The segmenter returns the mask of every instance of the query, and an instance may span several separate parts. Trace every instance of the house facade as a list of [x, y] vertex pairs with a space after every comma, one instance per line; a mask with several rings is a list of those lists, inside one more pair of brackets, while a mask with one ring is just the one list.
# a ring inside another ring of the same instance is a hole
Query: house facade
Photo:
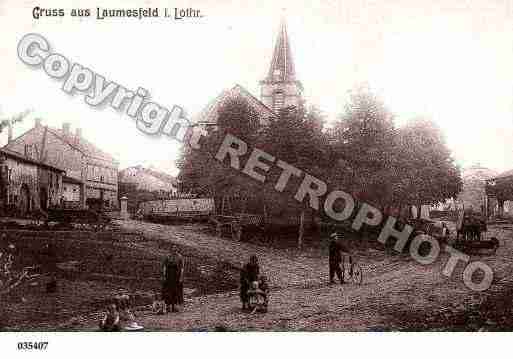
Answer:
[[69, 123], [64, 123], [61, 129], [56, 129], [42, 124], [40, 119], [36, 119], [34, 127], [18, 137], [8, 142], [5, 149], [21, 153], [25, 156], [34, 160], [64, 169], [67, 173], [63, 180], [65, 198], [65, 202], [73, 206], [83, 207], [112, 209], [118, 207], [118, 186], [117, 175], [119, 163], [110, 155], [99, 149], [82, 136], [80, 128], [75, 133], [71, 133]]
[[129, 213], [135, 213], [139, 207], [140, 203], [147, 201], [158, 199], [175, 197], [178, 193], [177, 183], [176, 178], [170, 175], [153, 169], [140, 166], [133, 166], [119, 171], [119, 196], [128, 198], [127, 206]]
[[0, 207], [4, 215], [15, 214], [25, 215], [33, 211], [40, 209], [46, 211], [49, 207], [59, 206], [62, 197], [63, 185], [62, 179], [65, 172], [64, 170], [32, 159], [20, 153], [5, 149], [0, 149]]

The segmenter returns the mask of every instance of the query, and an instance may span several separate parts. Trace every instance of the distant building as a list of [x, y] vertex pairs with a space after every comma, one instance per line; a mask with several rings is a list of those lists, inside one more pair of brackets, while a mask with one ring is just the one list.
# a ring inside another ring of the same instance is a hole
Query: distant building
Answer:
[[61, 200], [63, 188], [62, 180], [65, 170], [29, 158], [22, 154], [6, 149], [0, 149], [0, 208], [4, 215], [15, 214], [25, 215], [32, 211], [40, 209], [46, 211], [49, 207], [58, 206]]
[[488, 216], [496, 216], [513, 215], [513, 170], [509, 170], [507, 171], [489, 178], [486, 182], [486, 186], [487, 212]]
[[465, 210], [471, 210], [477, 212], [485, 212], [486, 200], [486, 196], [485, 185], [487, 180], [497, 175], [496, 172], [480, 165], [478, 164], [463, 169], [462, 172], [463, 187], [462, 191], [458, 194], [457, 201], [459, 204], [463, 204]]
[[118, 178], [119, 183], [128, 184], [132, 184], [136, 190], [152, 192], [161, 192], [173, 194], [177, 194], [177, 183], [176, 178], [168, 174], [156, 170], [143, 167], [139, 165], [137, 166], [129, 167], [120, 171]]
[[170, 175], [150, 168], [146, 168], [139, 165], [120, 170], [118, 179], [119, 183], [119, 194], [120, 198], [124, 196], [128, 198], [128, 211], [134, 213], [137, 209], [140, 202], [157, 199], [166, 198], [171, 198], [176, 196], [178, 192], [177, 182], [176, 178]]
[[63, 123], [62, 129], [57, 129], [42, 125], [41, 120], [36, 118], [35, 126], [31, 129], [8, 143], [4, 148], [21, 153], [28, 158], [64, 169], [67, 173], [63, 181], [65, 201], [77, 206], [95, 208], [118, 208], [118, 162], [111, 156], [98, 148], [82, 136], [80, 128], [75, 133], [71, 133], [69, 123]]

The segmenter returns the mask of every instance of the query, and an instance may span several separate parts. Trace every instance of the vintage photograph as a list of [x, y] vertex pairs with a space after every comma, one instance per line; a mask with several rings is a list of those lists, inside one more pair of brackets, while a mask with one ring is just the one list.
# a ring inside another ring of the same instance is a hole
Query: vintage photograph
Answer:
[[[240, 3], [229, 1], [34, 1], [0, 0], [0, 332], [14, 332], [500, 332], [513, 331], [513, 0], [403, 0], [259, 1]], [[44, 350], [49, 343], [18, 341], [17, 350]]]

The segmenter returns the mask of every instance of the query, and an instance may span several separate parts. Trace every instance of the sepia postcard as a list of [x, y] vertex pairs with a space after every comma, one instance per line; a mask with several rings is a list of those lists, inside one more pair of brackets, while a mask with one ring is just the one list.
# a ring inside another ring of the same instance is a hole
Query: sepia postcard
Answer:
[[[125, 349], [122, 356], [131, 356], [131, 345], [153, 339], [165, 349], [165, 340], [187, 343], [186, 356], [213, 355], [207, 344], [216, 338], [198, 333], [215, 332], [219, 353], [226, 353], [234, 339], [229, 332], [243, 333], [237, 355], [266, 355], [266, 340], [274, 341], [277, 357], [290, 345], [298, 355], [338, 355], [327, 351], [300, 352], [306, 342], [330, 350], [328, 334], [337, 332], [336, 340], [360, 344], [343, 355], [359, 355], [366, 349], [383, 356], [379, 347], [364, 344], [390, 337], [382, 332], [408, 332], [403, 341], [417, 337], [410, 332], [446, 332], [436, 338], [447, 341], [447, 332], [510, 332], [513, 322], [513, 0], [429, 0], [229, 1], [222, 0], [170, 1], [68, 1], [0, 0], [0, 340], [13, 353], [36, 352], [57, 355], [59, 343], [81, 343], [81, 355], [93, 349], [76, 332], [85, 333], [108, 355], [116, 355], [112, 343]], [[478, 341], [491, 334], [479, 333], [471, 337]], [[459, 347], [472, 351], [470, 340]], [[274, 332], [267, 338], [254, 332]]]

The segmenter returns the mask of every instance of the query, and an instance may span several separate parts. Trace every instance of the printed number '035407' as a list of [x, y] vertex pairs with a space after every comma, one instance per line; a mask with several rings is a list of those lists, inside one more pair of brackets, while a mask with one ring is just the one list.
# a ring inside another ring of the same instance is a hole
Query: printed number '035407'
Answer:
[[48, 342], [18, 342], [17, 346], [18, 350], [46, 350], [48, 346]]

